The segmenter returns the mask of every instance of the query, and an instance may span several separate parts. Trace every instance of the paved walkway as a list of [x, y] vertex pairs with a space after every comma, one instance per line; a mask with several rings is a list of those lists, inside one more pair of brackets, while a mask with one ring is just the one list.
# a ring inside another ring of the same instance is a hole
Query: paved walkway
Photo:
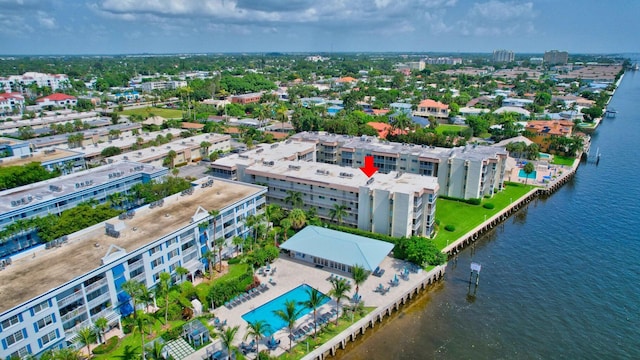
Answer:
[[[223, 321], [227, 320], [227, 326], [239, 326], [240, 328], [236, 336], [235, 346], [241, 343], [246, 333], [247, 322], [242, 319], [242, 315], [261, 305], [270, 301], [302, 284], [307, 284], [326, 294], [332, 289], [331, 284], [328, 279], [332, 273], [351, 279], [348, 274], [336, 271], [331, 271], [326, 267], [322, 269], [316, 268], [311, 264], [300, 262], [286, 258], [279, 258], [270, 266], [277, 269], [275, 275], [264, 277], [257, 275], [264, 283], [268, 283], [270, 276], [275, 281], [276, 285], [269, 285], [269, 289], [258, 296], [230, 309], [223, 307], [217, 308], [212, 312]], [[360, 294], [366, 306], [373, 306], [378, 307], [386, 305], [393, 299], [406, 291], [422, 279], [422, 274], [410, 274], [408, 282], [401, 279], [397, 287], [391, 287], [387, 294], [382, 295], [374, 291], [381, 282], [385, 288], [389, 287], [389, 282], [409, 264], [403, 261], [387, 257], [379, 267], [386, 271], [382, 277], [369, 276], [365, 283], [360, 286]], [[279, 356], [287, 350], [289, 345], [288, 332], [286, 328], [275, 333], [274, 338], [281, 340], [280, 345], [276, 350], [272, 351], [271, 355]], [[187, 357], [188, 360], [201, 360], [206, 354], [206, 347]], [[335, 301], [331, 300], [317, 311], [321, 314], [327, 312], [336, 307]], [[313, 317], [312, 313], [298, 320], [296, 326], [312, 321]], [[351, 298], [355, 292], [355, 287], [352, 280], [352, 290], [349, 294]], [[260, 350], [267, 350], [262, 339], [260, 346]], [[214, 342], [216, 348], [220, 349], [221, 345]]]

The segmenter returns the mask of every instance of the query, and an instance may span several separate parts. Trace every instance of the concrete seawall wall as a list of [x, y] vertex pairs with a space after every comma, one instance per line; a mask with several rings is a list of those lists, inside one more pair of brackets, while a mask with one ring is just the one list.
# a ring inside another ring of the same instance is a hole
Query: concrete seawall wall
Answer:
[[391, 298], [387, 305], [379, 307], [360, 320], [356, 322], [326, 343], [306, 355], [303, 359], [308, 360], [322, 360], [326, 358], [335, 356], [338, 349], [345, 349], [348, 342], [354, 341], [368, 330], [374, 328], [376, 324], [381, 322], [384, 318], [389, 316], [406, 304], [413, 298], [441, 279], [445, 275], [446, 264], [438, 266], [431, 270], [418, 282], [412, 286], [409, 290], [394, 298]]

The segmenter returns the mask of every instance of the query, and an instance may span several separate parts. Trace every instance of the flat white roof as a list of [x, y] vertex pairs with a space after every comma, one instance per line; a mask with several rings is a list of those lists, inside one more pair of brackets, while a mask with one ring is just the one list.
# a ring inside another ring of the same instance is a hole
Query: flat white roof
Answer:
[[369, 179], [360, 169], [329, 164], [299, 161], [278, 161], [272, 166], [257, 164], [247, 168], [247, 174], [281, 178], [288, 181], [306, 183], [310, 181], [328, 186], [332, 185], [343, 188], [349, 188], [357, 192], [359, 187], [364, 186], [372, 189], [386, 190], [392, 192], [408, 193], [421, 192], [426, 189], [434, 192], [438, 191], [438, 182], [436, 177], [418, 175], [418, 174], [391, 172], [386, 174], [376, 173]]
[[310, 152], [315, 152], [315, 145], [307, 142], [288, 140], [287, 141], [271, 144], [260, 144], [253, 149], [244, 152], [240, 154], [233, 154], [217, 160], [211, 165], [218, 165], [222, 167], [232, 167], [238, 165], [243, 165], [248, 166], [266, 161], [278, 161], [287, 159], [294, 160], [297, 154], [302, 154]]
[[187, 149], [193, 149], [200, 148], [200, 144], [204, 141], [214, 144], [219, 142], [230, 141], [231, 137], [228, 135], [224, 135], [212, 133], [202, 134], [187, 138], [176, 139], [169, 143], [157, 146], [142, 149], [125, 153], [108, 158], [109, 160], [114, 161], [130, 160], [142, 162], [149, 162], [165, 156], [171, 150], [178, 152], [178, 153]]
[[[66, 175], [32, 184], [11, 189], [0, 191], [0, 213], [4, 213], [54, 199], [76, 192], [81, 188], [84, 189], [94, 188], [114, 181], [110, 174], [121, 173], [118, 177], [125, 177], [135, 172], [141, 172], [151, 174], [165, 170], [163, 168], [135, 162], [120, 162]], [[20, 202], [21, 205], [13, 206], [11, 201]], [[76, 184], [83, 184], [77, 188]]]
[[[68, 243], [58, 248], [37, 251], [34, 256], [26, 256], [15, 260], [0, 273], [0, 313], [31, 299], [102, 266], [102, 259], [112, 244], [124, 249], [130, 253], [173, 232], [192, 224], [191, 220], [197, 210], [201, 207], [208, 211], [213, 209], [221, 210], [241, 200], [264, 191], [264, 187], [248, 184], [215, 179], [212, 186], [203, 188], [199, 186], [195, 187], [192, 195], [183, 196], [176, 194], [165, 199], [163, 206], [151, 209], [146, 206], [135, 210], [134, 218], [123, 221], [125, 228], [121, 230], [119, 239], [105, 235], [105, 226], [101, 224], [69, 236]], [[117, 217], [106, 222], [120, 221]]]

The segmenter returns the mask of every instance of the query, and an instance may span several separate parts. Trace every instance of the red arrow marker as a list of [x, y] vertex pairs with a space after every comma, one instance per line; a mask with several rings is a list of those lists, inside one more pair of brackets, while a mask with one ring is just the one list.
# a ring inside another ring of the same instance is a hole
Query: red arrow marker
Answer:
[[373, 175], [378, 171], [378, 167], [374, 167], [374, 161], [373, 156], [365, 156], [365, 166], [361, 167], [360, 168], [367, 177], [371, 177]]

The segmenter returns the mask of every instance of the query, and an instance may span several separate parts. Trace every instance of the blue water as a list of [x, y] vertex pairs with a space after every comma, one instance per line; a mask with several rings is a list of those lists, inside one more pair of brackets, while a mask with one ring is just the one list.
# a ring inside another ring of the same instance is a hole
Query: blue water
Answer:
[[525, 169], [521, 169], [520, 168], [518, 177], [524, 178], [535, 179], [537, 174], [537, 171], [534, 171], [528, 175], [526, 173], [524, 170]]
[[[263, 320], [270, 325], [271, 331], [266, 334], [268, 336], [286, 327], [287, 323], [273, 313], [277, 310], [283, 310], [285, 307], [285, 301], [294, 300], [297, 304], [296, 309], [301, 310], [298, 319], [310, 313], [313, 309], [309, 309], [299, 303], [306, 301], [309, 297], [308, 292], [312, 287], [306, 284], [303, 284], [299, 286], [261, 306], [242, 315], [243, 319], [248, 322], [254, 322], [259, 320]], [[331, 299], [323, 294], [324, 296], [321, 305], [323, 305]]]
[[550, 159], [551, 155], [546, 153], [539, 153], [539, 158], [542, 159]]
[[[619, 111], [615, 119], [605, 119], [592, 138], [592, 153], [599, 149], [602, 154], [599, 164], [582, 163], [575, 177], [552, 196], [534, 201], [471, 247], [462, 251], [457, 260], [449, 260], [445, 280], [403, 310], [400, 314], [364, 336], [365, 340], [348, 346], [348, 351], [339, 357], [345, 360], [371, 359], [640, 359], [640, 214], [640, 186], [636, 181], [640, 176], [640, 151], [637, 143], [640, 132], [640, 72], [628, 72], [610, 104]], [[469, 266], [471, 261], [481, 263], [482, 271], [477, 292], [468, 292]]]

